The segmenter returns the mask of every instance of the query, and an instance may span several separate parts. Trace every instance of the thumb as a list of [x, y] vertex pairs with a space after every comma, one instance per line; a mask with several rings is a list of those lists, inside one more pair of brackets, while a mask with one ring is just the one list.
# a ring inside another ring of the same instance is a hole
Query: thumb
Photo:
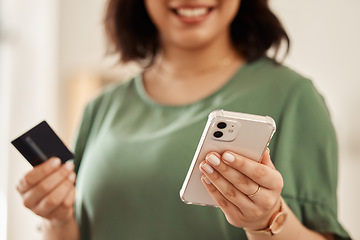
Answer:
[[275, 169], [275, 167], [272, 161], [271, 162], [270, 154], [270, 150], [271, 149], [267, 148], [262, 157], [260, 163], [264, 164], [264, 165], [268, 166], [273, 169]]

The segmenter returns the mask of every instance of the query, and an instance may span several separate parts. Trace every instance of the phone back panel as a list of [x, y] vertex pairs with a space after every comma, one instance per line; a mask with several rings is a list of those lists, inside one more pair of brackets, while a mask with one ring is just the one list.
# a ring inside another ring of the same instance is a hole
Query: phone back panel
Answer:
[[219, 110], [215, 110], [210, 114], [192, 162], [180, 192], [181, 199], [186, 203], [191, 204], [201, 205], [218, 206], [208, 193], [201, 180], [202, 173], [199, 169], [200, 162], [204, 160], [206, 155], [213, 150], [221, 154], [225, 151], [229, 150], [256, 161], [260, 161], [261, 157], [270, 141], [271, 138], [274, 133], [276, 128], [274, 120], [270, 117], [266, 116], [262, 116]]

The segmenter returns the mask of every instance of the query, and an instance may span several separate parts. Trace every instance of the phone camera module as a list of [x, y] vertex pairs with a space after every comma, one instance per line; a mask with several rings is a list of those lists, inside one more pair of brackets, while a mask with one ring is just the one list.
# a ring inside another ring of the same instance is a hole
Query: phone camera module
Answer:
[[227, 127], [227, 124], [224, 122], [219, 122], [217, 125], [217, 126], [219, 129], [223, 129]]
[[215, 133], [213, 134], [215, 138], [221, 138], [223, 135], [224, 134], [220, 131], [215, 131], [217, 132], [213, 132]]

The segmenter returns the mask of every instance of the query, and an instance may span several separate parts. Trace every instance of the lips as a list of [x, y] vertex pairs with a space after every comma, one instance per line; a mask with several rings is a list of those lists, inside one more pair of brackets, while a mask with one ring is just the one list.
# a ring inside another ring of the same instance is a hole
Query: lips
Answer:
[[176, 14], [181, 17], [191, 18], [195, 18], [203, 16], [207, 14], [211, 11], [211, 8], [205, 7], [198, 7], [196, 8], [180, 8], [174, 9], [175, 14]]
[[197, 5], [182, 5], [184, 6], [179, 6], [171, 8], [170, 9], [179, 20], [184, 23], [190, 24], [199, 23], [203, 21], [208, 17], [210, 13], [214, 8], [213, 6]]

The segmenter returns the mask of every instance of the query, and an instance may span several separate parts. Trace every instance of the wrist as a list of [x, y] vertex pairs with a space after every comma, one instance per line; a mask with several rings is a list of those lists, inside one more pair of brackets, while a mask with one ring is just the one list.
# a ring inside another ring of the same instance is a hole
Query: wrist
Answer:
[[80, 234], [79, 227], [75, 219], [75, 217], [72, 217], [72, 218], [64, 220], [59, 220], [51, 219], [53, 220], [45, 219], [43, 223], [44, 228], [43, 231], [44, 235], [44, 239], [49, 240], [64, 240], [62, 239], [71, 240], [79, 240], [80, 238]]
[[66, 228], [67, 226], [72, 224], [75, 220], [74, 216], [63, 219], [44, 219], [44, 225], [49, 228], [55, 229], [60, 228]]
[[265, 224], [262, 225], [265, 227], [253, 228], [244, 228], [244, 229], [247, 233], [254, 234], [263, 235], [267, 235], [271, 236], [279, 233], [282, 229], [287, 217], [287, 213], [285, 210], [285, 203], [281, 196], [278, 202], [275, 206], [276, 206], [275, 209], [268, 219]]

